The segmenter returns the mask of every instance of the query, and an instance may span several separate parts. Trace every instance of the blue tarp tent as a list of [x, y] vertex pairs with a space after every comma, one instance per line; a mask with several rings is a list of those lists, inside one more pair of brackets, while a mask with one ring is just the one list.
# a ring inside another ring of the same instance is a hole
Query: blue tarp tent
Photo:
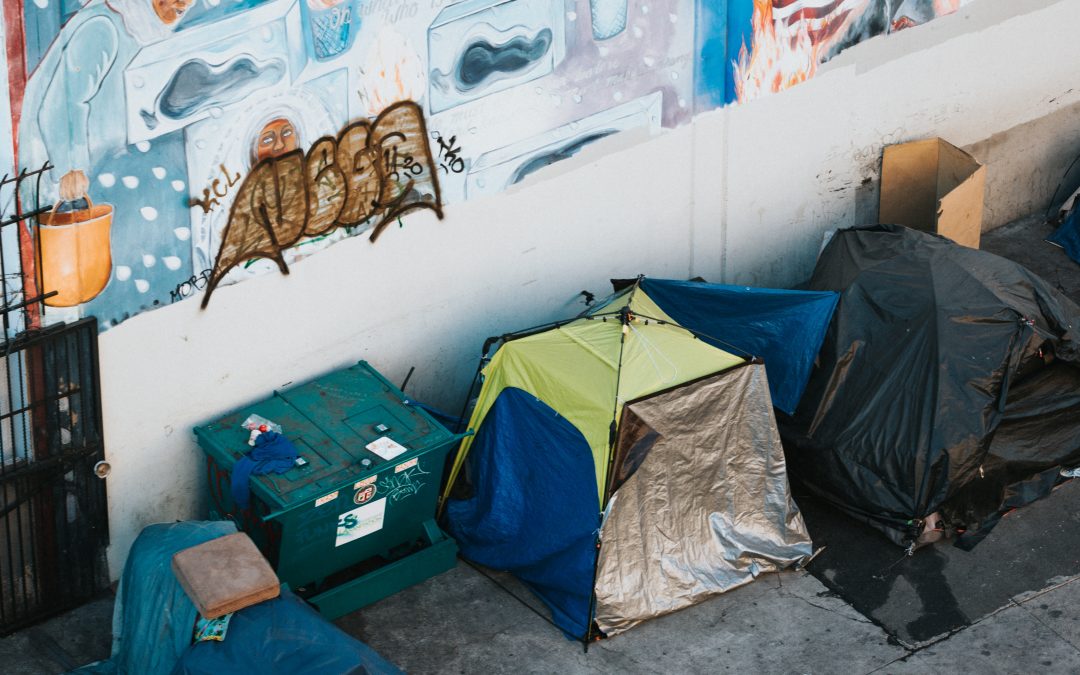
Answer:
[[536, 397], [518, 388], [508, 388], [498, 397], [485, 419], [471, 448], [474, 484], [486, 486], [472, 500], [449, 502], [452, 531], [461, 537], [459, 544], [467, 558], [488, 567], [511, 570], [550, 608], [555, 623], [572, 636], [586, 635], [596, 548], [596, 534], [600, 521], [591, 452], [584, 436], [564, 417]]
[[1063, 248], [1066, 254], [1075, 262], [1080, 263], [1080, 208], [1074, 207], [1059, 227], [1045, 240]]
[[698, 334], [699, 338], [719, 348], [730, 350], [734, 347], [741, 351], [764, 359], [774, 406], [789, 415], [793, 414], [807, 383], [840, 295], [833, 292], [799, 291], [644, 278], [640, 285], [660, 308], [682, 326]]

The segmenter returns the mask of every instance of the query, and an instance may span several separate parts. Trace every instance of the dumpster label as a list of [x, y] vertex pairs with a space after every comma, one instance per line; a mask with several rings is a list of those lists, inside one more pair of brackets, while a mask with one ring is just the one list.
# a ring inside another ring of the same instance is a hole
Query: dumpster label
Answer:
[[377, 481], [378, 475], [376, 474], [357, 482], [354, 485], [354, 490], [359, 490], [367, 485], [373, 484]]
[[334, 500], [338, 497], [339, 492], [336, 491], [319, 498], [315, 502], [315, 507], [319, 507]]
[[339, 515], [335, 545], [337, 547], [381, 530], [383, 526], [387, 499], [383, 498]]
[[395, 473], [399, 473], [415, 466], [418, 464], [418, 458], [413, 458], [395, 467]]
[[377, 491], [377, 486], [374, 484], [369, 484], [359, 488], [354, 497], [354, 503], [359, 504], [364, 504], [370, 501], [375, 495]]

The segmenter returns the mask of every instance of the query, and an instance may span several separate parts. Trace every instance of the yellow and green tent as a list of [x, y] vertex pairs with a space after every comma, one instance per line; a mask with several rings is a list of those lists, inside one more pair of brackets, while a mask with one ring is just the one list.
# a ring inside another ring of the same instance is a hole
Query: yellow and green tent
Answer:
[[550, 607], [553, 622], [569, 636], [589, 640], [599, 631], [610, 634], [752, 580], [760, 573], [788, 566], [810, 554], [810, 540], [790, 492], [764, 364], [735, 348], [723, 350], [678, 323], [649, 297], [639, 281], [579, 318], [502, 338], [500, 346], [482, 370], [482, 386], [468, 425], [476, 433], [463, 441], [454, 459], [443, 500], [448, 526], [467, 559], [515, 574]]

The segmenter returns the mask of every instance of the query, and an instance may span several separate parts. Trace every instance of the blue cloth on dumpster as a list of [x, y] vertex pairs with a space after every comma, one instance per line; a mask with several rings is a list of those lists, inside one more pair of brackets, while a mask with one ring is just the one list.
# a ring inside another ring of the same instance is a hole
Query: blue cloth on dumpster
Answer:
[[258, 673], [262, 675], [312, 673], [323, 675], [390, 675], [402, 672], [366, 645], [356, 640], [326, 620], [286, 588], [282, 588], [282, 596], [240, 610], [233, 614], [224, 640], [199, 642], [191, 646], [181, 657], [173, 671], [173, 675], [218, 675], [224, 673]]
[[243, 509], [248, 508], [250, 497], [249, 477], [253, 475], [262, 475], [270, 473], [284, 473], [295, 466], [295, 461], [298, 455], [297, 449], [287, 438], [273, 431], [267, 431], [260, 434], [255, 440], [254, 448], [237, 462], [232, 469], [231, 482], [231, 491], [233, 499], [238, 508]]
[[74, 671], [83, 675], [108, 673], [148, 675], [168, 675], [191, 642], [197, 610], [175, 578], [171, 565], [173, 555], [182, 550], [237, 531], [232, 521], [186, 522], [151, 525], [143, 529], [131, 547], [119, 587], [113, 617], [113, 641], [110, 659], [92, 664]]
[[1074, 208], [1054, 233], [1047, 237], [1046, 241], [1056, 244], [1062, 247], [1069, 258], [1080, 264], [1080, 208]]

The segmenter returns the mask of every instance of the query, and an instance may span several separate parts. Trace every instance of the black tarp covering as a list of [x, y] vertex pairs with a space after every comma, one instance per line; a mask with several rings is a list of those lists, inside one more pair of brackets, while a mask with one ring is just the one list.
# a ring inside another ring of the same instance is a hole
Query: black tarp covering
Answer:
[[794, 417], [781, 417], [781, 430], [789, 456], [789, 474], [814, 492], [856, 516], [879, 527], [900, 544], [913, 540], [926, 516], [939, 512], [949, 528], [985, 533], [1004, 509], [1039, 498], [1054, 484], [1044, 478], [1054, 467], [1080, 464], [1080, 308], [1028, 269], [989, 253], [960, 246], [944, 238], [898, 226], [880, 225], [837, 232], [819, 258], [808, 289], [842, 291], [842, 296], [805, 395]]

